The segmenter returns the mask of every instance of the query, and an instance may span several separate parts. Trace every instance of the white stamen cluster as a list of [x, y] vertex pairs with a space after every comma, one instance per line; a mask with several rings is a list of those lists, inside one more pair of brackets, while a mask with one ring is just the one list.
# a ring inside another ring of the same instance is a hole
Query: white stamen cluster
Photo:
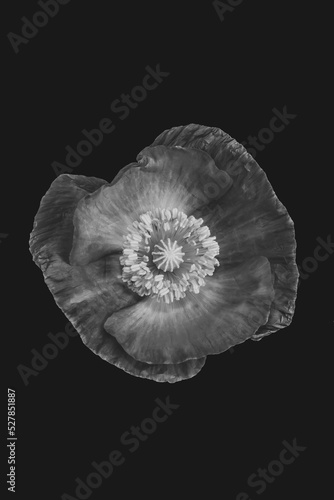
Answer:
[[203, 220], [190, 217], [174, 208], [170, 210], [166, 209], [156, 209], [141, 215], [128, 229], [128, 235], [124, 238], [123, 251], [120, 261], [123, 267], [122, 274], [123, 281], [127, 283], [130, 289], [142, 296], [155, 295], [158, 302], [162, 299], [167, 303], [184, 298], [187, 291], [197, 294], [201, 286], [205, 285], [205, 276], [211, 276], [219, 263], [215, 256], [219, 254], [219, 248], [215, 237], [210, 237], [210, 229], [206, 226], [202, 226]]

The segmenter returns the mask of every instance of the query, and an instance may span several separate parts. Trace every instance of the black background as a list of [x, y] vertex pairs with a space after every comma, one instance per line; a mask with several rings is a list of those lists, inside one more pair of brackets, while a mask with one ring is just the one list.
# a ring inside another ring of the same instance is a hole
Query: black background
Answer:
[[[91, 462], [106, 460], [111, 450], [120, 449], [127, 460], [89, 497], [94, 499], [142, 497], [151, 498], [186, 498], [194, 496], [235, 499], [242, 490], [251, 498], [276, 499], [322, 498], [332, 490], [325, 487], [328, 439], [326, 428], [329, 408], [327, 345], [333, 333], [333, 312], [329, 289], [332, 255], [300, 284], [294, 319], [289, 327], [259, 342], [249, 341], [222, 355], [210, 356], [201, 372], [195, 378], [175, 384], [161, 384], [129, 375], [97, 357], [75, 336], [67, 347], [25, 386], [16, 366], [30, 365], [33, 347], [40, 352], [48, 341], [47, 333], [63, 331], [67, 321], [48, 290], [28, 250], [29, 235], [40, 200], [55, 177], [52, 161], [65, 162], [65, 145], [75, 146], [83, 138], [80, 130], [95, 128], [101, 119], [109, 116], [117, 127], [72, 173], [111, 180], [120, 168], [129, 163], [166, 128], [193, 123], [219, 127], [241, 142], [269, 125], [275, 107], [298, 116], [255, 157], [296, 224], [297, 264], [312, 256], [319, 236], [325, 239], [333, 230], [331, 200], [333, 195], [328, 147], [326, 90], [329, 73], [320, 9], [298, 1], [285, 6], [280, 1], [244, 1], [221, 21], [210, 1], [127, 2], [122, 5], [104, 1], [87, 2], [71, 1], [26, 44], [21, 44], [16, 55], [6, 36], [8, 32], [21, 33], [23, 15], [30, 19], [39, 8], [36, 1], [3, 1], [3, 95], [5, 103], [2, 179], [0, 256], [2, 269], [3, 309], [7, 386], [17, 391], [17, 498], [60, 499], [65, 492], [75, 497], [75, 477], [85, 480], [92, 470]], [[122, 433], [151, 415], [157, 398], [167, 398], [180, 407], [132, 454], [119, 442]], [[246, 484], [248, 476], [278, 457], [284, 440], [294, 441], [308, 448], [260, 495]], [[122, 120], [110, 110], [110, 103], [142, 82], [147, 64], [154, 68], [158, 63], [170, 75]]]

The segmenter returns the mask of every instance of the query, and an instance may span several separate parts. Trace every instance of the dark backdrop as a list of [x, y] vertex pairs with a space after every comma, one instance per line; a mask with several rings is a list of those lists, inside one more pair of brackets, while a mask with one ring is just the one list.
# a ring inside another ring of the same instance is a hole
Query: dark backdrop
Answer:
[[[3, 2], [3, 95], [5, 104], [1, 210], [2, 318], [7, 386], [16, 390], [16, 494], [18, 499], [57, 500], [65, 493], [75, 498], [76, 477], [85, 482], [94, 469], [92, 462], [104, 462], [113, 450], [119, 450], [125, 460], [86, 498], [186, 498], [271, 499], [322, 498], [332, 490], [325, 488], [327, 458], [329, 395], [328, 387], [329, 365], [327, 354], [334, 327], [329, 288], [333, 248], [321, 251], [325, 260], [313, 258], [320, 239], [328, 241], [333, 233], [331, 201], [330, 160], [327, 143], [327, 67], [320, 7], [307, 7], [305, 2], [232, 1], [215, 8], [211, 1], [128, 2], [122, 3], [65, 1], [44, 26], [23, 41], [8, 33], [22, 36], [23, 16], [30, 20], [41, 7], [33, 0]], [[111, 119], [115, 127], [71, 172], [111, 180], [120, 168], [135, 160], [137, 154], [165, 129], [190, 123], [219, 127], [241, 142], [267, 128], [276, 110], [283, 112], [284, 108], [293, 116], [281, 131], [274, 133], [271, 141], [259, 147], [255, 157], [296, 224], [297, 259], [302, 275], [293, 323], [287, 328], [259, 342], [248, 341], [229, 352], [209, 357], [202, 371], [192, 379], [175, 384], [161, 384], [131, 376], [98, 358], [75, 336], [45, 368], [23, 380], [17, 366], [31, 367], [32, 348], [40, 353], [49, 341], [48, 333], [64, 332], [67, 321], [44, 283], [41, 272], [33, 262], [27, 244], [40, 200], [56, 176], [55, 162], [65, 165], [66, 146], [76, 147], [83, 138], [82, 129], [95, 129], [103, 118]], [[158, 399], [179, 405], [134, 452], [120, 442], [122, 434], [151, 416]], [[153, 70], [158, 64], [165, 77], [128, 115], [110, 110], [111, 103], [142, 83], [149, 65]], [[292, 464], [273, 465], [287, 443], [303, 448]], [[250, 476], [270, 467], [279, 473], [263, 487], [246, 484]], [[37, 24], [45, 22], [45, 16], [36, 16]]]

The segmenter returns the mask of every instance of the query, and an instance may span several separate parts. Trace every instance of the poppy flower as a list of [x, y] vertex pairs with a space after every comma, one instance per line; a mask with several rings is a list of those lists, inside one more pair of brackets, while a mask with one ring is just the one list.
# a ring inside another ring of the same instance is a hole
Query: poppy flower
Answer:
[[161, 382], [175, 382], [192, 377], [200, 371], [208, 355], [221, 353], [248, 339], [257, 340], [291, 324], [297, 291], [298, 272], [295, 260], [296, 246], [293, 223], [285, 208], [277, 198], [264, 172], [243, 146], [219, 129], [191, 124], [170, 129], [158, 136], [152, 145], [142, 150], [134, 162], [124, 167], [110, 183], [100, 178], [63, 174], [55, 180], [41, 201], [30, 238], [30, 250], [57, 304], [77, 330], [86, 346], [103, 359], [133, 375]]

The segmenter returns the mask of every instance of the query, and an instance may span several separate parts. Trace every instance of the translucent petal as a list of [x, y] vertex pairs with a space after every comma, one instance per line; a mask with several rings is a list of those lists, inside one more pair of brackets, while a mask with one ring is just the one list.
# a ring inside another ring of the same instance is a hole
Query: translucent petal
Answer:
[[294, 313], [299, 274], [295, 260], [296, 248], [294, 225], [286, 209], [277, 197], [264, 172], [245, 148], [230, 136], [218, 128], [212, 128], [194, 124], [190, 124], [165, 131], [156, 138], [152, 146], [164, 145], [170, 147], [183, 147], [200, 149], [209, 154], [219, 169], [227, 173], [233, 181], [228, 192], [221, 190], [219, 184], [212, 191], [211, 201], [203, 208], [193, 214], [195, 217], [202, 216], [205, 224], [209, 226], [222, 249], [219, 260], [234, 262], [241, 262], [250, 256], [266, 256], [270, 262], [275, 294], [267, 322], [253, 335], [253, 339], [257, 340], [290, 324]]
[[236, 266], [223, 266], [217, 270], [213, 276], [207, 279], [199, 294], [187, 294], [186, 298], [171, 304], [157, 303], [155, 299], [148, 298], [141, 301], [126, 310], [120, 310], [109, 317], [105, 324], [105, 328], [133, 358], [150, 363], [177, 363], [185, 360], [222, 352], [252, 336], [255, 332], [267, 319], [273, 295], [272, 280], [269, 262], [265, 257], [260, 257]]
[[57, 257], [65, 262], [69, 262], [69, 257], [72, 245], [73, 229], [73, 214], [80, 199], [104, 185], [106, 181], [98, 178], [63, 174], [56, 179], [42, 199], [37, 213], [34, 220], [34, 224], [29, 243], [31, 253], [36, 264], [44, 271], [50, 263], [50, 259]]
[[138, 296], [130, 291], [120, 278], [119, 255], [107, 255], [85, 266], [77, 266], [69, 264], [69, 255], [72, 243], [73, 229], [72, 217], [78, 201], [91, 192], [106, 184], [104, 180], [79, 176], [62, 175], [55, 180], [42, 200], [34, 222], [34, 226], [30, 239], [30, 250], [37, 265], [42, 269], [45, 280], [57, 304], [75, 327], [86, 345], [102, 358], [129, 373], [161, 382], [174, 382], [194, 376], [204, 366], [205, 358], [174, 365], [152, 365], [139, 362], [127, 354], [115, 339], [104, 330], [103, 325], [107, 317], [115, 311], [136, 303]]

